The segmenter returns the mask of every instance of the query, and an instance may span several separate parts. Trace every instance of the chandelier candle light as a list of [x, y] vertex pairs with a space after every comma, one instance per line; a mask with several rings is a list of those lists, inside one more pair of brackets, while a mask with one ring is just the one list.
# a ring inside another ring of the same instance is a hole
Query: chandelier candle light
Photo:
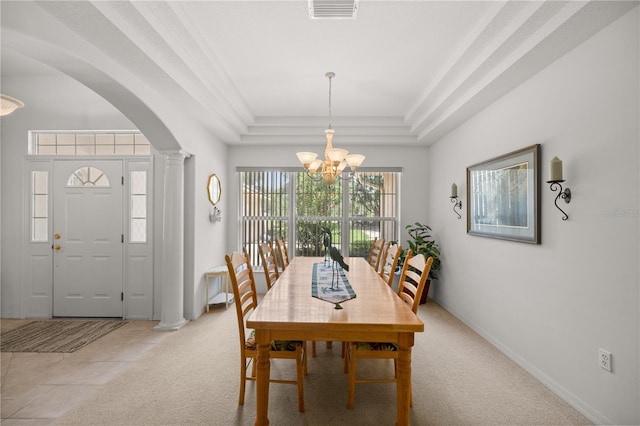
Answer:
[[299, 160], [312, 178], [316, 176], [321, 177], [329, 185], [333, 184], [338, 177], [344, 180], [350, 179], [348, 177], [340, 177], [347, 165], [350, 169], [351, 173], [355, 173], [355, 170], [361, 165], [366, 156], [359, 154], [349, 154], [347, 150], [333, 147], [332, 142], [334, 131], [331, 127], [331, 80], [336, 74], [332, 72], [328, 72], [324, 75], [329, 79], [329, 127], [325, 131], [327, 142], [325, 150], [325, 157], [324, 161], [317, 158], [318, 154], [311, 152], [299, 152], [296, 154]]

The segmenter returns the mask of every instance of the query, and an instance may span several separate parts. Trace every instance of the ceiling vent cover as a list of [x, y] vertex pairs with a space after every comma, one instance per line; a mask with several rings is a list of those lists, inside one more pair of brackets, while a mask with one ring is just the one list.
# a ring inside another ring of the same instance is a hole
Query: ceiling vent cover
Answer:
[[359, 0], [309, 0], [309, 9], [310, 19], [356, 19], [358, 10]]

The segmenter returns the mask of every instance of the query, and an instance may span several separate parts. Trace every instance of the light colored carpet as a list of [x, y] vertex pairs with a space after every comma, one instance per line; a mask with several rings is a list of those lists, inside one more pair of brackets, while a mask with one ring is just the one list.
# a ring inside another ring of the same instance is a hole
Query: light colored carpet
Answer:
[[50, 353], [72, 353], [116, 329], [126, 324], [126, 321], [116, 320], [46, 320], [42, 321], [33, 321], [1, 334], [0, 352], [27, 352]]
[[[235, 307], [230, 306], [228, 310], [216, 309], [169, 336], [118, 376], [60, 419], [57, 425], [253, 425], [255, 420], [255, 383], [248, 383], [244, 407], [238, 405], [239, 375], [239, 355]], [[410, 413], [412, 425], [582, 425], [590, 422], [484, 340], [436, 304], [430, 301], [420, 307], [419, 315], [425, 323], [425, 332], [417, 334], [413, 351], [413, 406]], [[270, 390], [269, 418], [272, 425], [325, 425], [342, 424], [365, 425], [391, 425], [395, 423], [396, 401], [395, 383], [357, 384], [355, 408], [347, 409], [347, 376], [344, 372], [339, 342], [329, 349], [319, 342], [317, 358], [309, 358], [308, 375], [305, 379], [305, 413], [297, 412], [296, 386], [272, 383]], [[364, 360], [359, 364], [358, 373], [392, 374], [392, 361]], [[294, 377], [294, 366], [291, 360], [273, 360], [271, 375]]]

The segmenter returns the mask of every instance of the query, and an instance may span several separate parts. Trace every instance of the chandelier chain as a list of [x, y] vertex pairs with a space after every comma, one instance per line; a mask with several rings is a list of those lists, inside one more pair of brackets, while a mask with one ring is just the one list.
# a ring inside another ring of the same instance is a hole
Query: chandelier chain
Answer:
[[332, 78], [331, 76], [327, 77], [329, 78], [329, 124], [328, 128], [331, 129], [332, 129], [331, 124], [332, 113], [331, 104], [331, 98], [332, 90], [331, 92], [332, 84]]

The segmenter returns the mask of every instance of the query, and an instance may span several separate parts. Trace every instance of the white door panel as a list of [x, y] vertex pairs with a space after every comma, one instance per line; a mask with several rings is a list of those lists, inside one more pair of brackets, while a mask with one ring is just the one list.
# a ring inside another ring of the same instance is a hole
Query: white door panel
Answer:
[[[122, 206], [123, 200], [121, 179], [122, 175], [122, 161], [94, 160], [55, 161], [54, 168], [53, 232], [60, 237], [54, 240], [54, 287], [53, 316], [112, 317], [123, 317], [123, 304], [121, 297], [123, 290], [123, 277]], [[75, 179], [69, 177], [79, 170]]]

